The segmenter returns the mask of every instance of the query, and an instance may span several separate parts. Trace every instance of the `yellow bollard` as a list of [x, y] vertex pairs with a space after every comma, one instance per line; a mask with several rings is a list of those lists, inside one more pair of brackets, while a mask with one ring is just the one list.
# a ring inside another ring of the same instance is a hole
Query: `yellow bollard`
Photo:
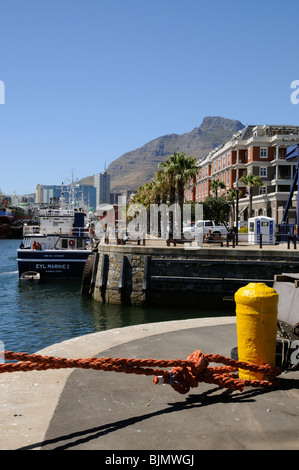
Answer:
[[[249, 283], [248, 285], [238, 290], [235, 294], [237, 325], [238, 349], [238, 355], [239, 361], [243, 361], [260, 365], [266, 363], [275, 366], [276, 339], [277, 325], [277, 317], [278, 293], [273, 289], [262, 283]], [[253, 380], [262, 380], [266, 378], [262, 372], [253, 372], [241, 369], [239, 371], [239, 378]]]

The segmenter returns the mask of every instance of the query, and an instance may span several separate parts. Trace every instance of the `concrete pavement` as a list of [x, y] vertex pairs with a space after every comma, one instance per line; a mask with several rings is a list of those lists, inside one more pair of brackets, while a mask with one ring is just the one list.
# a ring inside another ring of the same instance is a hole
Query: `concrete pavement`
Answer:
[[[120, 450], [182, 451], [187, 450], [235, 450], [239, 449], [258, 450], [288, 450], [299, 449], [299, 371], [280, 375], [281, 383], [278, 389], [247, 388], [242, 392], [229, 392], [214, 385], [202, 383], [185, 395], [178, 394], [170, 385], [155, 386], [149, 376], [79, 369], [62, 369], [58, 370], [4, 373], [0, 375], [1, 406], [0, 421], [0, 449], [56, 450], [60, 449], [113, 451]], [[80, 337], [54, 345], [39, 352], [43, 355], [74, 358], [97, 356], [132, 358], [184, 359], [198, 348], [204, 353], [219, 354], [230, 357], [231, 349], [237, 345], [235, 317], [219, 317], [147, 324], [106, 331]]]

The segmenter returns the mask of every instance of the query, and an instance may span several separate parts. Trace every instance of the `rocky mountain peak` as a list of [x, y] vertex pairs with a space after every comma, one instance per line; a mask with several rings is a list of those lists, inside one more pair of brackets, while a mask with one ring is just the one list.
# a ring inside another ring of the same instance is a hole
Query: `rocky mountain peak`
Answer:
[[[240, 121], [225, 118], [216, 116], [206, 116], [200, 125], [189, 132], [182, 134], [169, 134], [157, 138], [147, 143], [139, 149], [133, 150], [126, 153], [115, 160], [108, 166], [107, 171], [111, 177], [111, 191], [126, 189], [136, 190], [140, 186], [146, 182], [151, 180], [158, 168], [159, 163], [165, 161], [167, 157], [175, 152], [180, 153], [184, 153], [188, 156], [192, 156], [199, 159], [204, 157], [213, 149], [227, 142], [232, 136], [232, 135], [245, 127]], [[85, 184], [93, 184], [93, 176], [82, 179]]]

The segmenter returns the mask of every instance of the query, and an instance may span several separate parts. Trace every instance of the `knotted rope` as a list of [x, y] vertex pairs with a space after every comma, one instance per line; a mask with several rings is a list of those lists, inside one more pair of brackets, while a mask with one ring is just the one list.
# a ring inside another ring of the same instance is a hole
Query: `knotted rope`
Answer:
[[[10, 351], [0, 352], [0, 357], [10, 360], [16, 360], [21, 362], [0, 364], [0, 373], [8, 372], [37, 370], [42, 371], [51, 369], [72, 368], [78, 368], [120, 372], [130, 374], [153, 375], [155, 384], [165, 383], [170, 385], [178, 392], [182, 394], [188, 393], [191, 387], [197, 387], [199, 382], [204, 382], [235, 390], [242, 391], [245, 386], [258, 386], [269, 387], [275, 384], [275, 378], [281, 373], [280, 369], [272, 367], [268, 364], [258, 365], [235, 360], [220, 355], [204, 354], [197, 350], [185, 360], [178, 359], [172, 360], [140, 359], [112, 358], [108, 357], [80, 359], [71, 359], [23, 353], [17, 353]], [[268, 378], [264, 380], [249, 380], [239, 379], [237, 374], [234, 374], [239, 368], [256, 372], [261, 372]], [[224, 367], [209, 367], [210, 362], [224, 364]], [[163, 370], [171, 367], [173, 370]]]

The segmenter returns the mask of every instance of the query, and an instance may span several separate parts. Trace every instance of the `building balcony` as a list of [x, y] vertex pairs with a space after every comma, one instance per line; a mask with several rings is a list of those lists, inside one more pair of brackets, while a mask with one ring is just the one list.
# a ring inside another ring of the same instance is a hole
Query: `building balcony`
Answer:
[[284, 185], [288, 186], [292, 185], [293, 181], [294, 180], [290, 177], [285, 177], [283, 178], [278, 176], [278, 178], [273, 178], [270, 183], [274, 186], [277, 185]]

